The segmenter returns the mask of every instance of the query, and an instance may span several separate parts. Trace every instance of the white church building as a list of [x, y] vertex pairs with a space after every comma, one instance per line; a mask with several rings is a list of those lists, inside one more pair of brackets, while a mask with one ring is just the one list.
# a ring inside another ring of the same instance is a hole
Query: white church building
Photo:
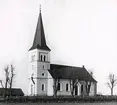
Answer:
[[42, 20], [41, 9], [40, 11], [38, 21], [35, 34], [34, 40], [32, 46], [29, 50], [29, 61], [28, 65], [29, 65], [28, 69], [29, 73], [28, 82], [28, 95], [48, 96], [52, 96], [56, 94], [58, 96], [65, 96], [76, 95], [74, 96], [82, 95], [86, 95], [88, 90], [90, 90], [89, 93], [89, 95], [96, 95], [97, 89], [97, 82], [92, 76], [86, 69], [83, 65], [83, 67], [77, 67], [65, 65], [55, 64], [51, 64], [50, 56], [51, 52], [51, 50], [47, 45], [45, 36], [44, 32], [44, 28]]

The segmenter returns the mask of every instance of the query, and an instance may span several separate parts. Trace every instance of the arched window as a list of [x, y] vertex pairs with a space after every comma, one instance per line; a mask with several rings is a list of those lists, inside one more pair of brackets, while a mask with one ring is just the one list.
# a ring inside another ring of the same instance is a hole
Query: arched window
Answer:
[[35, 55], [32, 55], [32, 59], [31, 57], [32, 61], [34, 61], [35, 57]]
[[45, 86], [46, 85], [42, 84], [42, 91], [45, 91]]
[[33, 85], [31, 83], [31, 96], [33, 93]]
[[42, 62], [43, 58], [42, 60], [43, 56], [41, 54], [41, 59], [40, 59]]
[[34, 65], [32, 65], [32, 70], [34, 70]]
[[83, 85], [81, 85], [81, 92], [83, 92]]
[[66, 85], [66, 91], [68, 91], [68, 82]]
[[58, 83], [58, 89], [60, 92], [60, 83]]
[[46, 61], [46, 56], [44, 54], [44, 61]]
[[43, 69], [45, 69], [44, 66], [43, 64]]

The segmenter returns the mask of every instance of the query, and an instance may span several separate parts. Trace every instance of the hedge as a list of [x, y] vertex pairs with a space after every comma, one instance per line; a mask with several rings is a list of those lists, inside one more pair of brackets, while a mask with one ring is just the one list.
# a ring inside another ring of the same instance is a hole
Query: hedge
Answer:
[[27, 102], [35, 103], [37, 102], [41, 103], [45, 103], [49, 102], [47, 103], [56, 102], [62, 102], [60, 103], [67, 102], [78, 102], [76, 103], [85, 102], [113, 102], [111, 101], [117, 102], [117, 96], [95, 96], [83, 97], [79, 96], [72, 98], [74, 97], [66, 96], [57, 97], [49, 96], [42, 96], [44, 97], [38, 96], [22, 96], [18, 97], [12, 97], [4, 98], [0, 98], [0, 102], [16, 103], [29, 103]]

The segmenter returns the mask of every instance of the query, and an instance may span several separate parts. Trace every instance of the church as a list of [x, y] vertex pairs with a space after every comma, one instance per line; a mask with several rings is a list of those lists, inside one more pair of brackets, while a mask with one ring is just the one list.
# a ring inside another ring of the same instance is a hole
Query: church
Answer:
[[78, 96], [82, 95], [84, 96], [88, 94], [93, 96], [96, 95], [97, 91], [97, 82], [93, 77], [86, 69], [83, 65], [83, 67], [78, 67], [66, 65], [55, 64], [51, 64], [50, 56], [51, 52], [51, 50], [47, 44], [46, 41], [44, 30], [44, 26], [43, 24], [41, 10], [40, 11], [38, 20], [35, 34], [32, 46], [31, 47], [28, 52], [29, 52], [28, 69], [29, 73], [28, 82], [28, 95], [35, 96], [55, 96], [53, 95], [60, 96], [73, 96], [71, 95]]

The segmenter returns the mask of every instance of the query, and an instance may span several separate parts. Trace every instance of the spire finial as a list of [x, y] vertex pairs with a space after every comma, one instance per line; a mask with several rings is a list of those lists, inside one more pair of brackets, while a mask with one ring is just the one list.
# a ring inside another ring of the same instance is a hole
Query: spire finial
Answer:
[[40, 5], [40, 13], [41, 11], [41, 3]]

